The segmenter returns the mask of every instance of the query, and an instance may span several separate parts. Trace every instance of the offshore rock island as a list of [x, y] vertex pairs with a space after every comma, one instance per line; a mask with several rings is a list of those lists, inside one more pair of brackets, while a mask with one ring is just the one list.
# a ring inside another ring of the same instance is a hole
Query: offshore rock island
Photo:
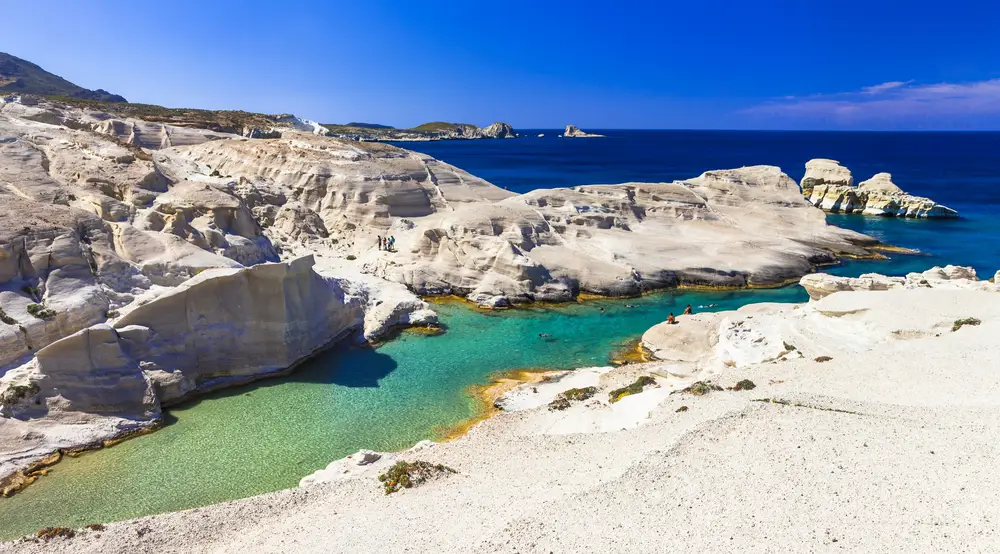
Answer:
[[954, 210], [926, 198], [909, 195], [894, 183], [890, 173], [879, 173], [855, 186], [851, 171], [836, 161], [827, 159], [812, 159], [806, 165], [806, 172], [801, 183], [802, 193], [816, 206], [828, 212], [886, 216], [921, 218], [949, 218], [958, 217], [958, 213]]
[[[536, 302], [570, 302], [586, 294], [625, 298], [668, 288], [741, 289], [800, 284], [811, 301], [797, 304], [758, 303], [727, 311], [683, 314], [647, 329], [637, 346], [644, 363], [547, 373], [494, 399], [498, 414], [456, 440], [393, 453], [362, 451], [305, 476], [296, 489], [79, 531], [54, 530], [0, 546], [0, 552], [321, 551], [339, 543], [360, 551], [654, 551], [668, 544], [679, 549], [784, 549], [848, 541], [857, 550], [995, 549], [1000, 539], [987, 519], [956, 523], [955, 513], [985, 518], [1000, 489], [995, 478], [998, 394], [1000, 275], [982, 281], [971, 268], [949, 266], [896, 278], [870, 273], [854, 279], [815, 272], [846, 258], [881, 258], [885, 246], [872, 237], [827, 224], [824, 211], [912, 217], [952, 217], [955, 211], [903, 192], [883, 172], [855, 187], [849, 170], [829, 159], [810, 160], [801, 186], [774, 165], [717, 169], [674, 182], [597, 184], [513, 194], [442, 160], [375, 141], [515, 137], [509, 125], [428, 124], [409, 131], [356, 122], [339, 128], [284, 114], [174, 109], [106, 101], [104, 97], [44, 98], [24, 92], [0, 102], [0, 493], [13, 496], [44, 476], [62, 455], [109, 445], [164, 424], [164, 409], [204, 393], [294, 371], [297, 365], [337, 343], [374, 344], [401, 327], [437, 327], [438, 316], [420, 296], [455, 295], [486, 309]], [[400, 485], [406, 468], [418, 468], [419, 490], [393, 490]], [[594, 137], [568, 125], [566, 137]], [[967, 493], [960, 483], [975, 483], [977, 495]]]

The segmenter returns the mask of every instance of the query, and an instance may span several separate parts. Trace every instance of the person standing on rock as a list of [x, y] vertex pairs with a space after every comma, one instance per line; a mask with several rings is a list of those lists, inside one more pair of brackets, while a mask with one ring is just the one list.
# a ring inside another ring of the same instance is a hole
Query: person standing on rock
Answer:
[[380, 252], [383, 248], [383, 240], [381, 236], [377, 236], [377, 243], [378, 249]]

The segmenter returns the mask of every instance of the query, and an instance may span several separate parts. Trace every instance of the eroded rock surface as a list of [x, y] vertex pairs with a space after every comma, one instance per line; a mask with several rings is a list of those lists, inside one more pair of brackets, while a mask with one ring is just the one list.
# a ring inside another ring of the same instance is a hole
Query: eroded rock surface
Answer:
[[801, 183], [802, 193], [815, 205], [826, 211], [836, 213], [857, 213], [868, 215], [925, 218], [937, 218], [958, 217], [957, 212], [927, 198], [908, 195], [894, 183], [889, 173], [879, 173], [855, 187], [850, 171], [835, 161], [824, 159], [814, 159], [806, 164], [806, 172]]
[[840, 291], [878, 291], [898, 289], [935, 288], [986, 290], [1000, 290], [1000, 285], [990, 281], [979, 280], [973, 268], [949, 265], [944, 267], [935, 267], [920, 273], [910, 273], [905, 277], [894, 277], [877, 274], [864, 274], [857, 278], [837, 276], [823, 273], [812, 274], [802, 277], [800, 283], [812, 299], [816, 300]]
[[[394, 324], [435, 323], [436, 317], [423, 302], [406, 295], [381, 294], [376, 298], [363, 284], [320, 275], [313, 269], [314, 259], [307, 257], [288, 262], [261, 264], [248, 268], [220, 268], [207, 270], [146, 302], [138, 302], [112, 324], [98, 323], [49, 344], [23, 365], [9, 371], [0, 381], [0, 416], [0, 452], [0, 478], [32, 458], [25, 451], [39, 455], [69, 445], [79, 446], [82, 436], [93, 442], [95, 428], [107, 431], [100, 439], [110, 439], [123, 428], [113, 422], [125, 418], [135, 426], [156, 424], [161, 407], [200, 393], [285, 372], [302, 360], [354, 332], [376, 338]], [[10, 434], [35, 429], [30, 445]]]

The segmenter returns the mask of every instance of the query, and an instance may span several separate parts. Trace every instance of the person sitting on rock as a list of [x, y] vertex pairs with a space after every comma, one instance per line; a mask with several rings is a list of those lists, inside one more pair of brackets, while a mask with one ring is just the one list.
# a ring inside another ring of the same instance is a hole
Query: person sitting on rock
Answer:
[[672, 312], [668, 315], [667, 322], [668, 324], [672, 325], [676, 323], [676, 319], [673, 313]]
[[692, 306], [689, 304], [688, 304], [685, 309], [683, 313], [686, 315], [690, 315], [693, 314]]

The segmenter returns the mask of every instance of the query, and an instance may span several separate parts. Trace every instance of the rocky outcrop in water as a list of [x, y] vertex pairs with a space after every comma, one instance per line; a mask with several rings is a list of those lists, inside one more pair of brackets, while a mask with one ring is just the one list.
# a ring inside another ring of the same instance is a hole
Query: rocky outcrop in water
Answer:
[[853, 187], [854, 183], [850, 170], [840, 165], [840, 163], [834, 160], [824, 159], [812, 159], [806, 163], [806, 171], [801, 182], [801, 189], [803, 194], [807, 197], [811, 196], [813, 187], [827, 185], [841, 187]]
[[363, 141], [393, 141], [402, 142], [413, 141], [466, 140], [504, 138], [517, 138], [518, 134], [509, 124], [502, 122], [496, 122], [484, 128], [480, 128], [473, 124], [438, 122], [431, 122], [409, 129], [400, 129], [382, 125], [360, 124], [350, 123], [346, 125], [328, 124], [324, 126], [328, 130], [326, 134], [332, 137]]
[[587, 133], [583, 131], [577, 127], [573, 125], [567, 125], [564, 132], [562, 136], [565, 138], [599, 138], [604, 137], [604, 135]]
[[482, 129], [483, 136], [489, 138], [517, 138], [517, 135], [514, 130], [509, 124], [501, 122], [496, 122]]
[[926, 218], [945, 218], [958, 216], [956, 211], [926, 198], [909, 195], [893, 183], [890, 173], [880, 173], [854, 187], [850, 171], [834, 160], [816, 159], [806, 163], [806, 172], [801, 183], [801, 191], [815, 205], [826, 211], [836, 213], [857, 213], [868, 215]]

